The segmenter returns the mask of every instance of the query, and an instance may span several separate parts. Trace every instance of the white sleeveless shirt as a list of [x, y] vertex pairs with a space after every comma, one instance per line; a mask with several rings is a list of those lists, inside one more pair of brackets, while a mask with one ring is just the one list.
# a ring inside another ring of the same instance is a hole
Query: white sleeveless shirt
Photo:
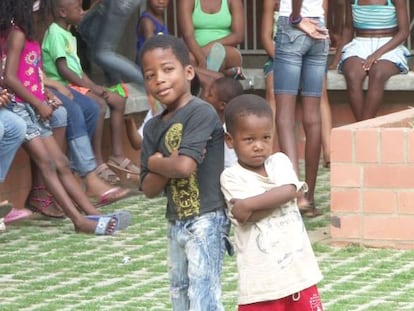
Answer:
[[[303, 0], [301, 11], [301, 16], [304, 17], [314, 17], [323, 18], [324, 16], [323, 4], [323, 0]], [[292, 11], [292, 0], [281, 0], [280, 3], [280, 7], [279, 12], [280, 16], [284, 16], [286, 17], [290, 16], [290, 15]]]

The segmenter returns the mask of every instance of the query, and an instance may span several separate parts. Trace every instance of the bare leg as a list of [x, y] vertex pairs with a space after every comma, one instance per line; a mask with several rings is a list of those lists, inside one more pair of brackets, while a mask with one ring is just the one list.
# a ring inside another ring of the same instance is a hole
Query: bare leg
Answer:
[[369, 83], [364, 106], [361, 119], [364, 120], [372, 118], [376, 116], [383, 99], [384, 90], [384, 86], [387, 80], [392, 76], [400, 73], [399, 69], [390, 61], [381, 60], [374, 64], [371, 68], [368, 75], [369, 79]]
[[125, 126], [127, 135], [130, 143], [132, 147], [136, 150], [140, 150], [141, 148], [142, 142], [142, 138], [138, 132], [138, 129], [136, 125], [135, 120], [131, 117], [127, 117], [129, 118], [125, 118]]
[[295, 172], [299, 177], [298, 160], [297, 156], [296, 137], [295, 117], [296, 101], [296, 95], [276, 94], [275, 96], [277, 104], [276, 109], [276, 122], [278, 137], [279, 142], [281, 151], [287, 155], [291, 161], [293, 165]]
[[107, 109], [107, 105], [105, 101], [101, 98], [89, 91], [86, 95], [94, 100], [98, 103], [100, 111], [96, 126], [95, 131], [93, 138], [93, 147], [97, 164], [97, 166], [98, 166], [103, 163], [104, 163], [102, 152], [102, 144], [104, 124], [106, 111]]
[[309, 189], [306, 198], [310, 204], [314, 203], [314, 196], [321, 149], [321, 125], [320, 102], [320, 97], [313, 97], [307, 96], [303, 98], [303, 125], [306, 138], [305, 149], [305, 179]]
[[325, 77], [323, 84], [321, 98], [320, 112], [321, 114], [321, 133], [322, 145], [323, 155], [324, 167], [330, 167], [330, 135], [332, 127], [332, 119], [330, 106], [329, 101], [326, 84], [326, 79]]
[[362, 59], [355, 57], [351, 57], [346, 60], [343, 66], [343, 72], [346, 80], [347, 86], [347, 91], [348, 97], [352, 111], [356, 121], [362, 120], [362, 116], [364, 101], [364, 96], [362, 86], [363, 86], [363, 82], [366, 77], [366, 71], [362, 67], [361, 63]]
[[[271, 108], [272, 109], [274, 122], [276, 123], [276, 102], [275, 97], [273, 90], [273, 73], [271, 72], [266, 76], [265, 85], [266, 83], [265, 90], [265, 97], [267, 102]], [[275, 132], [273, 144], [273, 152], [276, 152], [277, 140], [278, 142], [277, 137], [276, 124], [275, 125]]]
[[[71, 191], [71, 196], [76, 198], [76, 201], [85, 213], [98, 215], [99, 213], [89, 201], [69, 169], [69, 164], [67, 159], [60, 150], [59, 147], [52, 136], [45, 138], [37, 137], [28, 142], [24, 143], [23, 146], [39, 168], [45, 183], [48, 189], [52, 194], [60, 205], [66, 214], [73, 222], [76, 230], [87, 233], [95, 232], [96, 222], [87, 220], [74, 205], [71, 198], [66, 191], [66, 189]], [[56, 168], [59, 167], [59, 176]], [[56, 164], [53, 160], [57, 160]]]
[[[60, 207], [57, 205], [53, 197], [47, 190], [40, 171], [36, 164], [31, 160], [32, 186], [27, 203], [31, 209], [45, 216], [59, 218], [64, 217], [64, 214]], [[53, 135], [57, 144], [58, 144], [62, 151], [66, 150], [66, 127], [53, 128]]]

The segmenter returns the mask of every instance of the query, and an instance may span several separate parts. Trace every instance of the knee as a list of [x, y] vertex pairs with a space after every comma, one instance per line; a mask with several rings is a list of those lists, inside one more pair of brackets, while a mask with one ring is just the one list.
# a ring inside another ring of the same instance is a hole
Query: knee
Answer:
[[59, 172], [70, 171], [70, 163], [67, 157], [62, 153], [55, 161], [56, 168]]

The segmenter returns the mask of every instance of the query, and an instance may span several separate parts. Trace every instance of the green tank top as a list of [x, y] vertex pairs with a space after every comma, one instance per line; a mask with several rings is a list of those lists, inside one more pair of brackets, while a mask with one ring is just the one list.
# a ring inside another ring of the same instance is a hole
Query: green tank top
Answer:
[[231, 33], [231, 29], [232, 17], [228, 5], [228, 0], [222, 0], [221, 6], [220, 10], [216, 13], [211, 14], [203, 12], [201, 7], [200, 0], [195, 0], [194, 10], [193, 11], [192, 18], [194, 27], [194, 31], [195, 39], [200, 46], [206, 46], [209, 42], [223, 38]]

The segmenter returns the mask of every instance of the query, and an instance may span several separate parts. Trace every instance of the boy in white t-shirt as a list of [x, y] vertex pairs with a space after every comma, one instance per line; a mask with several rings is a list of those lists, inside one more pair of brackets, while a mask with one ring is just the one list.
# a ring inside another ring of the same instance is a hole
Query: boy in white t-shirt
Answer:
[[323, 308], [316, 284], [321, 280], [322, 276], [298, 208], [295, 200], [300, 192], [307, 190], [307, 185], [299, 180], [288, 157], [280, 152], [272, 154], [272, 140], [274, 133], [274, 128], [271, 109], [264, 99], [258, 96], [246, 94], [236, 97], [225, 106], [225, 121], [227, 126], [226, 141], [236, 152], [238, 159], [237, 164], [225, 170], [221, 176], [221, 185], [229, 211], [229, 216], [234, 226], [238, 273], [238, 311], [258, 310], [263, 311], [290, 310], [288, 311], [322, 311]]

